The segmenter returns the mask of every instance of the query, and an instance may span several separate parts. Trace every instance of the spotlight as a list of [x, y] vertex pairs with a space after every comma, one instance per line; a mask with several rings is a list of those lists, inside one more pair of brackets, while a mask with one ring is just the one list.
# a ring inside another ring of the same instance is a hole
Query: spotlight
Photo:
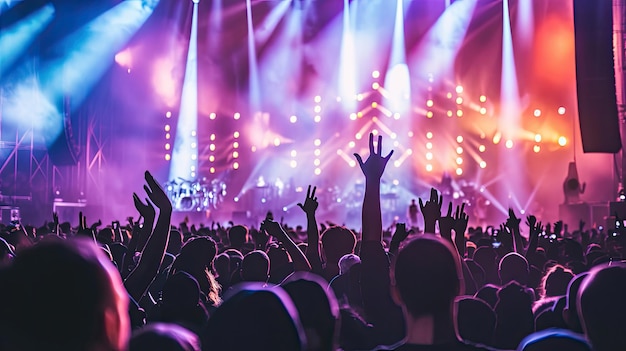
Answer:
[[197, 4], [201, 1], [197, 0], [193, 0], [191, 1], [195, 4]]

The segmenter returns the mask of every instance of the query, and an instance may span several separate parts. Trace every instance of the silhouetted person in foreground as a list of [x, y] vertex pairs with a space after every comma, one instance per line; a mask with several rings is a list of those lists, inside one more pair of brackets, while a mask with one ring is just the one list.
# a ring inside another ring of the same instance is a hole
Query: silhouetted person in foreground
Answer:
[[118, 272], [102, 251], [91, 241], [84, 239], [58, 240], [43, 242], [23, 251], [16, 257], [12, 266], [2, 274], [2, 299], [5, 303], [0, 314], [0, 334], [4, 344], [0, 349], [26, 351], [44, 350], [55, 351], [109, 351], [126, 350], [130, 331], [128, 311], [129, 299]]

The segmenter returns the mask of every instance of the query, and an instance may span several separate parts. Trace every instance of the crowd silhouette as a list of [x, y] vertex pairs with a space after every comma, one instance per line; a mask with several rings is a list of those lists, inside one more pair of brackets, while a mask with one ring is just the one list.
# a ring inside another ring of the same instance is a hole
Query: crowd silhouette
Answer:
[[[240, 225], [171, 225], [172, 206], [165, 192], [149, 172], [145, 172], [145, 196], [132, 194], [140, 220], [103, 227], [99, 222], [89, 227], [82, 213], [76, 227], [59, 221], [57, 216], [40, 228], [15, 223], [0, 229], [0, 350], [100, 351], [172, 350], [201, 351], [222, 350], [515, 350], [626, 350], [626, 246], [626, 233], [587, 229], [583, 221], [572, 233], [560, 222], [543, 224], [530, 214], [524, 223], [511, 209], [507, 221], [489, 228], [470, 227], [464, 205], [444, 204], [442, 194], [433, 188], [428, 199], [413, 201], [409, 226], [401, 222], [389, 229], [383, 228], [380, 197], [381, 179], [393, 150], [384, 155], [382, 137], [370, 134], [368, 158], [354, 154], [365, 179], [361, 229], [318, 222], [316, 186], [309, 186], [304, 201], [298, 204], [307, 220], [306, 231], [275, 221], [270, 213], [256, 229]], [[423, 216], [424, 228], [416, 228], [418, 212]]]

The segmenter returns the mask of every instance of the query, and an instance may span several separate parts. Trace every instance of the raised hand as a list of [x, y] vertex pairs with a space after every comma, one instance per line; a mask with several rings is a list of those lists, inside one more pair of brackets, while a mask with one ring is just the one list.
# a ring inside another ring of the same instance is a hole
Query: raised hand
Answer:
[[509, 216], [505, 224], [507, 228], [508, 228], [512, 231], [519, 230], [519, 227], [521, 220], [520, 218], [517, 218], [513, 209], [509, 209]]
[[395, 231], [392, 237], [392, 241], [394, 241], [400, 243], [403, 241], [408, 237], [409, 233], [406, 228], [406, 224], [404, 223], [396, 223], [395, 230]]
[[450, 202], [448, 207], [447, 214], [439, 218], [439, 225], [440, 233], [442, 237], [452, 241], [452, 232], [455, 223], [455, 219], [452, 215], [452, 210], [453, 206], [451, 202]]
[[561, 237], [563, 226], [563, 221], [560, 220], [555, 223], [554, 224], [554, 233], [557, 237]]
[[265, 231], [270, 235], [274, 237], [280, 241], [286, 236], [286, 234], [278, 222], [274, 221], [270, 219], [266, 219], [262, 222], [260, 227], [261, 231]]
[[526, 224], [529, 228], [531, 232], [531, 234], [534, 229], [537, 222], [537, 218], [533, 215], [530, 215], [526, 217]]
[[300, 203], [296, 204], [308, 215], [314, 215], [317, 209], [319, 204], [315, 195], [316, 190], [315, 186], [311, 191], [311, 185], [309, 185], [308, 188], [306, 198], [304, 202], [304, 204]]
[[156, 214], [155, 209], [153, 205], [147, 198], [145, 199], [146, 203], [143, 203], [142, 201], [136, 193], [133, 193], [133, 199], [135, 207], [141, 216], [145, 218], [150, 218], [154, 219]]
[[430, 199], [424, 204], [421, 198], [419, 198], [419, 204], [421, 212], [424, 218], [425, 226], [425, 233], [435, 233], [435, 226], [436, 222], [440, 219], [441, 215], [441, 208], [443, 200], [443, 196], [438, 194], [437, 190], [431, 187]]
[[464, 211], [465, 203], [464, 203], [459, 207], [457, 205], [456, 210], [454, 217], [454, 223], [453, 228], [455, 232], [456, 237], [464, 236], [468, 225], [469, 217]]
[[145, 179], [148, 185], [144, 185], [144, 189], [152, 202], [162, 211], [172, 211], [172, 205], [169, 198], [165, 192], [162, 188], [150, 173], [149, 171], [145, 171]]
[[378, 180], [381, 178], [387, 163], [392, 155], [394, 151], [392, 149], [387, 156], [383, 157], [382, 154], [382, 136], [378, 136], [377, 150], [375, 150], [374, 143], [374, 135], [370, 132], [369, 139], [369, 143], [370, 155], [364, 163], [362, 157], [357, 153], [353, 154], [358, 162], [361, 169], [367, 179]]

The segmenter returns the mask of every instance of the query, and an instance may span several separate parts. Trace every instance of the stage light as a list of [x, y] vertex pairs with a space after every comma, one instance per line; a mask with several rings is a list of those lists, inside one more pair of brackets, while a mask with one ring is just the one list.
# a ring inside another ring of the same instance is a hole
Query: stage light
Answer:
[[541, 110], [539, 109], [535, 109], [533, 113], [534, 116], [536, 117], [540, 117], [541, 115]]
[[464, 139], [460, 134], [456, 139], [457, 143], [461, 143], [465, 140]]
[[463, 163], [463, 159], [461, 157], [457, 157], [456, 159], [456, 163], [459, 165], [461, 165]]
[[448, 110], [446, 114], [448, 117], [452, 117], [453, 116], [453, 112], [450, 110]]
[[414, 135], [414, 132], [413, 131], [409, 131], [408, 134], [408, 135], [411, 139]]
[[376, 70], [374, 72], [373, 70], [372, 77], [376, 79], [380, 77], [380, 72]]
[[487, 113], [487, 109], [485, 107], [481, 107], [479, 110], [479, 111], [481, 115], [485, 115]]
[[236, 159], [237, 158], [239, 157], [239, 153], [237, 151], [233, 151], [232, 156], [232, 157]]
[[240, 113], [236, 112], [233, 116], [235, 120], [236, 120], [240, 119], [240, 115], [241, 117]]
[[567, 140], [566, 137], [562, 136], [561, 135], [558, 139], [558, 144], [563, 147], [564, 146], [567, 144]]
[[431, 160], [433, 159], [433, 155], [432, 152], [427, 152], [426, 154], [426, 158], [427, 160]]
[[314, 151], [314, 155], [318, 157], [319, 157], [321, 153], [320, 149], [315, 149]]
[[377, 129], [373, 129], [372, 132], [373, 135], [376, 136], [380, 133], [379, 132]]
[[251, 148], [251, 152], [253, 152], [253, 153], [257, 151], [257, 147], [256, 146], [252, 146]]
[[376, 82], [375, 81], [372, 85], [372, 89], [374, 90], [378, 90], [380, 88], [380, 84]]
[[214, 174], [215, 172], [215, 168], [214, 167], [210, 167], [209, 171], [210, 171], [211, 174]]
[[511, 140], [507, 140], [505, 144], [506, 148], [511, 149], [513, 146], [513, 141]]
[[537, 142], [537, 143], [541, 142], [542, 138], [542, 136], [540, 134], [536, 134], [534, 138], [535, 142]]
[[321, 107], [318, 105], [314, 107], [314, 112], [316, 113], [320, 113], [321, 111]]
[[295, 150], [291, 150], [290, 154], [292, 158], [293, 157], [296, 157], [297, 155], [297, 151]]
[[314, 159], [314, 166], [319, 166], [320, 164], [320, 160], [318, 159]]
[[167, 117], [165, 118], [170, 118], [172, 114], [171, 113], [170, 111], [167, 111], [165, 115]]
[[239, 170], [239, 164], [238, 162], [234, 162], [233, 165], [233, 169], [237, 170], [238, 168]]
[[354, 141], [350, 141], [348, 145], [350, 148], [354, 148], [356, 144], [355, 143]]
[[463, 98], [461, 97], [457, 97], [455, 101], [456, 101], [456, 104], [461, 105], [463, 102]]
[[210, 151], [215, 151], [216, 147], [215, 144], [210, 144], [209, 147]]
[[[239, 143], [236, 141], [234, 142], [233, 143], [233, 148], [237, 148], [239, 147]], [[254, 149], [253, 152], [256, 150], [256, 147], [253, 146]]]
[[216, 139], [216, 135], [215, 134], [211, 134], [210, 136], [210, 140], [213, 141]]
[[320, 168], [316, 168], [314, 171], [315, 175], [319, 175], [321, 174], [321, 170]]
[[485, 152], [486, 148], [485, 145], [481, 145], [483, 144], [479, 145], [479, 148], [478, 148], [480, 152]]
[[566, 111], [565, 107], [561, 106], [562, 107], [559, 107], [557, 111], [559, 115], [564, 115]]
[[463, 148], [461, 147], [457, 147], [456, 149], [456, 153], [460, 155], [461, 154], [463, 153]]
[[487, 164], [485, 161], [480, 161], [479, 165], [481, 169], [482, 167], [483, 169], [486, 168]]
[[481, 95], [479, 98], [479, 101], [482, 103], [486, 102], [487, 99], [485, 95]]
[[191, 166], [190, 169], [191, 171], [195, 171], [195, 169], [196, 171], [195, 166]]
[[191, 156], [191, 160], [196, 160], [197, 158], [197, 154], [192, 154]]
[[280, 146], [281, 142], [279, 138], [275, 138], [273, 142], [274, 146], [276, 146], [276, 147]]
[[357, 114], [358, 119], [359, 118], [363, 117], [363, 113], [359, 111]]
[[197, 4], [201, 1], [199, 0], [193, 0], [191, 1], [195, 4]]
[[427, 172], [431, 172], [433, 170], [433, 166], [431, 164], [427, 164], [426, 166], [426, 170]]
[[460, 176], [461, 175], [463, 174], [463, 170], [461, 168], [457, 168], [456, 170], [456, 174]]
[[432, 139], [433, 137], [433, 133], [431, 132], [427, 132], [426, 134], [426, 138], [428, 139]]
[[164, 130], [167, 132], [169, 132], [171, 128], [169, 124], [167, 124], [164, 126]]
[[355, 137], [357, 140], [361, 140], [362, 136], [361, 133], [357, 133], [356, 132]]
[[195, 137], [197, 134], [195, 130], [192, 130], [194, 131], [190, 131], [192, 132], [190, 133], [192, 137]]
[[314, 101], [317, 103], [321, 102], [321, 96], [317, 95], [319, 96], [315, 96]]
[[394, 113], [394, 119], [399, 120], [400, 118], [400, 114], [398, 113]]
[[351, 167], [355, 167], [356, 166], [356, 162], [352, 160], [349, 162], [349, 166]]
[[291, 160], [290, 163], [291, 168], [296, 168], [297, 166], [297, 161], [295, 160]]
[[462, 117], [463, 115], [463, 111], [461, 110], [457, 110], [456, 114], [458, 118], [459, 117]]
[[320, 146], [321, 144], [321, 140], [319, 139], [315, 139], [314, 141], [314, 145], [316, 146]]
[[541, 149], [539, 145], [534, 145], [533, 150], [535, 153], [539, 153]]
[[321, 117], [320, 115], [316, 115], [314, 118], [314, 121], [315, 123], [319, 123], [321, 121]]
[[195, 178], [196, 175], [195, 172], [190, 172], [190, 176], [191, 178]]
[[455, 91], [459, 94], [463, 93], [464, 90], [462, 86], [461, 85], [457, 85], [459, 86], [456, 86]]
[[355, 98], [356, 98], [357, 101], [362, 101], [363, 99], [363, 95], [361, 94], [357, 94]]
[[432, 118], [433, 116], [433, 112], [431, 111], [427, 111], [426, 116], [428, 118]]
[[426, 148], [430, 150], [433, 148], [433, 144], [431, 142], [427, 142], [426, 144]]
[[191, 146], [192, 149], [197, 147], [197, 144], [194, 142], [192, 142], [190, 146]]
[[233, 135], [235, 139], [239, 138], [240, 134], [238, 131], [235, 131], [233, 134]]
[[216, 119], [216, 115], [215, 113], [211, 113], [209, 116], [209, 117], [211, 120], [215, 120]]
[[493, 139], [493, 143], [495, 144], [499, 144], [500, 140], [501, 142], [502, 134], [499, 132], [498, 132], [494, 135]]
[[376, 102], [372, 102], [371, 107], [373, 108], [377, 108], [378, 107], [378, 103]]
[[171, 155], [169, 154], [165, 154], [165, 159], [166, 161], [170, 161], [171, 159]]
[[446, 95], [447, 98], [450, 99], [452, 98], [452, 93], [450, 92], [449, 91]]
[[169, 140], [171, 138], [171, 134], [170, 133], [166, 133], [165, 135], [165, 139]]
[[292, 117], [289, 117], [289, 122], [294, 123], [296, 123], [298, 121], [298, 117], [294, 116], [290, 116]]
[[394, 166], [397, 168], [399, 168], [401, 164], [401, 162], [397, 160], [395, 161], [394, 162]]
[[209, 157], [209, 161], [212, 162], [216, 161], [215, 160], [215, 156], [214, 155], [210, 155]]
[[432, 107], [434, 104], [433, 100], [430, 99], [426, 101], [426, 106], [428, 107]]

